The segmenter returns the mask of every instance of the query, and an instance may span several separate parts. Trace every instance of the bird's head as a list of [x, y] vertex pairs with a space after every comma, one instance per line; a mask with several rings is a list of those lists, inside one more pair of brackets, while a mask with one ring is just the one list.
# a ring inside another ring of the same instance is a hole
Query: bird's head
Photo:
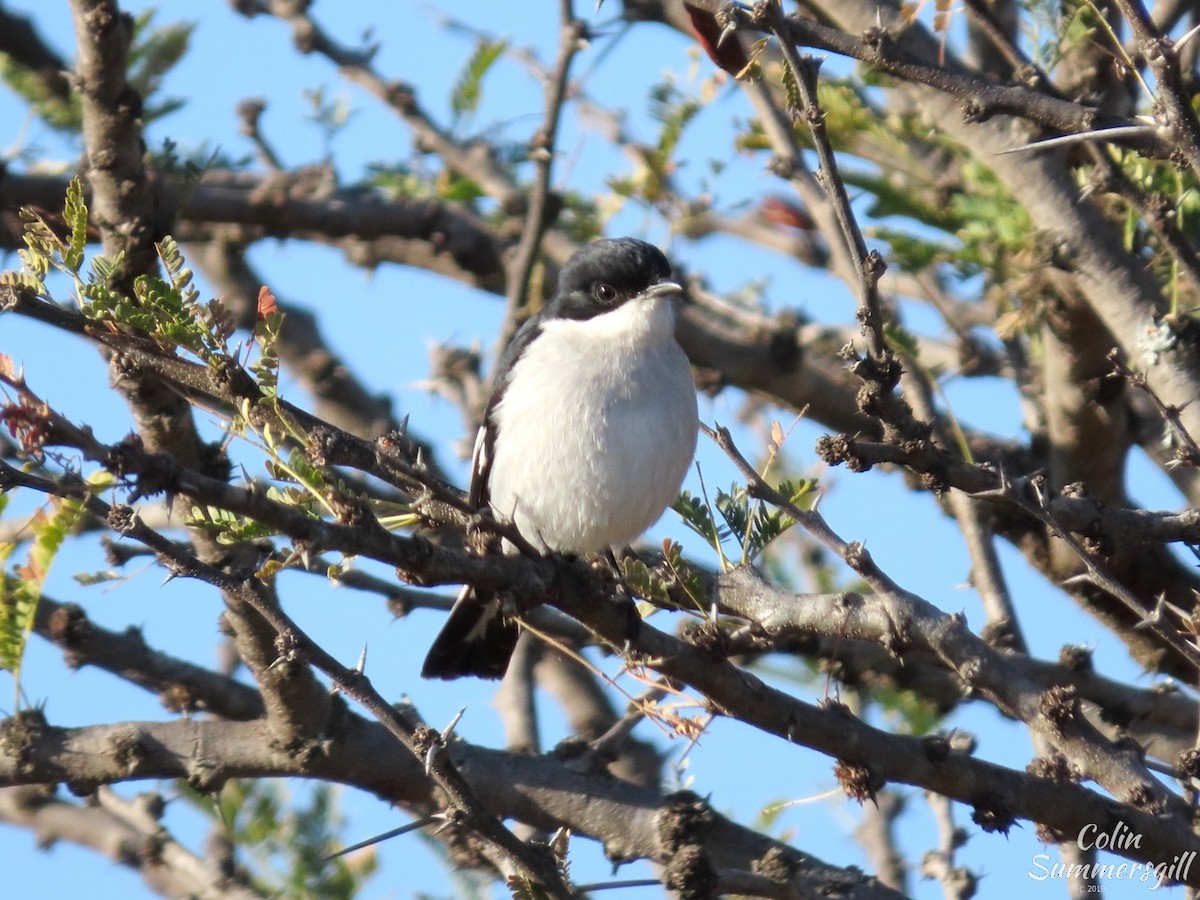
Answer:
[[680, 294], [682, 288], [671, 280], [671, 267], [665, 255], [654, 245], [634, 238], [620, 238], [596, 241], [584, 247], [571, 257], [560, 273], [557, 293], [548, 305], [546, 313], [554, 318], [588, 319], [616, 310], [632, 300], [668, 298]]

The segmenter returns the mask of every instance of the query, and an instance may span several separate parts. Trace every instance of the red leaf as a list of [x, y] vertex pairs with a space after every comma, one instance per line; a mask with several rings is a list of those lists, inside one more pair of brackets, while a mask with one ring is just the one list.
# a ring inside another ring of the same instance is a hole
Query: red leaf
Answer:
[[264, 319], [278, 312], [277, 302], [275, 297], [268, 287], [262, 285], [258, 294], [257, 313], [259, 319]]

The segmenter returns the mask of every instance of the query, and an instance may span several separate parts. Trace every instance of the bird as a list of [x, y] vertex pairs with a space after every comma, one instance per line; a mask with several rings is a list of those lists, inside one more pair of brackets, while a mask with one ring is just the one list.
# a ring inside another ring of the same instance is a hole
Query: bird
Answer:
[[[676, 307], [683, 294], [664, 253], [651, 243], [628, 237], [594, 241], [578, 250], [561, 269], [555, 295], [519, 329], [498, 362], [493, 388], [473, 452], [468, 500], [476, 509], [488, 504], [499, 519], [512, 522], [522, 537], [540, 552], [580, 556], [622, 549], [648, 529], [675, 499], [695, 453], [699, 425], [697, 397], [689, 363], [675, 336]], [[423, 663], [423, 678], [503, 678], [519, 635], [520, 624], [503, 614], [497, 597], [465, 585]], [[505, 553], [517, 550], [506, 541]]]

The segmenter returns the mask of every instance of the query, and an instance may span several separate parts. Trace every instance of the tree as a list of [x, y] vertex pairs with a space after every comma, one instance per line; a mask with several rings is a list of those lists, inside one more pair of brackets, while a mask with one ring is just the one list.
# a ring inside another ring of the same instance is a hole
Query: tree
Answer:
[[[444, 864], [429, 876], [382, 867], [392, 889], [450, 880], [465, 894], [503, 878], [514, 895], [564, 897], [601, 869], [587, 839], [646, 881], [688, 896], [972, 895], [982, 874], [1012, 888], [1139, 891], [1162, 880], [1198, 887], [1196, 633], [1200, 407], [1195, 186], [1200, 156], [1193, 4], [979, 2], [948, 5], [629, 0], [584, 13], [569, 1], [430, 19], [371, 9], [379, 27], [318, 4], [240, 0], [190, 26], [131, 16], [109, 0], [73, 0], [70, 34], [47, 11], [0, 9], [6, 120], [29, 117], [0, 182], [0, 239], [10, 254], [0, 285], [1, 656], [15, 689], [0, 731], [0, 818], [49, 842], [78, 843], [135, 871], [150, 890], [170, 896], [364, 896], [379, 851], [326, 858], [355, 838], [338, 803], [376, 797], [373, 819], [419, 826]], [[484, 408], [494, 354], [553, 288], [558, 268], [583, 241], [633, 231], [667, 246], [688, 292], [679, 328], [713, 427], [673, 517], [619, 566], [493, 552], [505, 524], [465, 502], [461, 454]], [[489, 684], [421, 684], [415, 671], [455, 584], [504, 592], [528, 630], [495, 697], [503, 734], [487, 730]], [[814, 829], [779, 817], [832, 773], [860, 847]], [[382, 391], [416, 381], [449, 403], [398, 410]], [[238, 139], [191, 106], [236, 94]], [[458, 337], [419, 359], [413, 345], [435, 320]], [[199, 629], [220, 605], [218, 663]], [[969, 594], [946, 594], [969, 568]]]

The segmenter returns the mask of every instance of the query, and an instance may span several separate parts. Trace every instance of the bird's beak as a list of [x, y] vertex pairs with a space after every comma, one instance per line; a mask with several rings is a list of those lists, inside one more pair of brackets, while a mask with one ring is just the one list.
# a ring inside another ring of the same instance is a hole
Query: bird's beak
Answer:
[[651, 286], [644, 291], [641, 296], [647, 299], [655, 299], [681, 295], [683, 290], [679, 284], [674, 282], [661, 282]]

